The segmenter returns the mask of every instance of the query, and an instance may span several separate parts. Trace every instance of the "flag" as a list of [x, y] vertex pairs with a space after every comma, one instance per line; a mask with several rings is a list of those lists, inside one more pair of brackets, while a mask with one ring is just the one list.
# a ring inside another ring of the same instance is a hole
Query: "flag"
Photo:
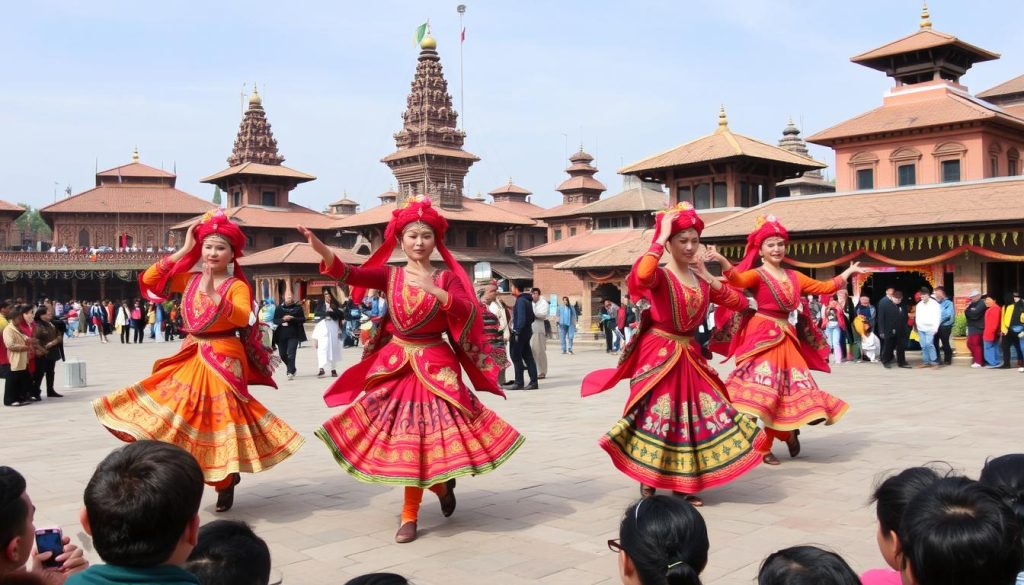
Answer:
[[414, 44], [419, 45], [422, 40], [427, 32], [428, 24], [426, 22], [417, 27], [414, 37]]
[[460, 41], [462, 43], [464, 43], [466, 35], [466, 31], [465, 27], [463, 27], [461, 32]]

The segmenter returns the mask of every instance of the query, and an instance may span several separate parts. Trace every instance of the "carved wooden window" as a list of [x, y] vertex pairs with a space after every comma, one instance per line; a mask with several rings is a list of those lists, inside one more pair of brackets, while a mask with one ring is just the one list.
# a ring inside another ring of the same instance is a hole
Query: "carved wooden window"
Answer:
[[78, 238], [78, 245], [81, 247], [90, 247], [90, 235], [88, 231], [84, 228], [79, 231]]
[[907, 147], [902, 147], [893, 151], [889, 159], [896, 173], [895, 182], [897, 186], [907, 186], [917, 184], [916, 171], [917, 165], [922, 157], [922, 153], [915, 148]]
[[1008, 168], [1007, 173], [1008, 176], [1015, 176], [1020, 174], [1020, 156], [1019, 152], [1016, 148], [1012, 148], [1007, 151]]
[[558, 241], [562, 239], [562, 230], [560, 229], [555, 229], [553, 232], [553, 240]]
[[936, 147], [932, 154], [938, 164], [940, 174], [938, 178], [940, 182], [958, 182], [962, 180], [963, 163], [967, 150], [963, 144], [956, 142], [947, 142], [941, 144]]
[[879, 161], [879, 157], [873, 152], [867, 151], [863, 151], [853, 155], [847, 164], [851, 167], [854, 183], [853, 188], [857, 190], [869, 189], [873, 189], [875, 184], [875, 174]]

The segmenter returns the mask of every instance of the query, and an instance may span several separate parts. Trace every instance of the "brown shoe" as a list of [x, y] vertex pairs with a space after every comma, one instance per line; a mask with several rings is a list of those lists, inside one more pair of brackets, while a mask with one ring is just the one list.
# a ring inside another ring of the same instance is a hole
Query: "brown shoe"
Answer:
[[447, 481], [446, 484], [447, 490], [444, 496], [439, 497], [440, 500], [441, 510], [444, 517], [450, 517], [456, 509], [456, 499], [454, 493], [454, 489], [457, 481], [454, 478]]
[[791, 432], [789, 437], [786, 442], [790, 456], [794, 458], [799, 455], [801, 448], [799, 438], [800, 430], [796, 429]]
[[396, 534], [395, 539], [396, 543], [408, 543], [417, 539], [417, 521], [410, 521], [402, 524]]
[[640, 493], [642, 498], [646, 498], [655, 495], [656, 491], [655, 487], [644, 484], [640, 484]]
[[682, 492], [673, 492], [675, 496], [682, 498], [693, 506], [698, 508], [703, 507], [704, 503], [702, 499], [695, 495]]
[[776, 466], [781, 464], [781, 462], [773, 453], [768, 453], [763, 456], [762, 460], [765, 464], [769, 465]]

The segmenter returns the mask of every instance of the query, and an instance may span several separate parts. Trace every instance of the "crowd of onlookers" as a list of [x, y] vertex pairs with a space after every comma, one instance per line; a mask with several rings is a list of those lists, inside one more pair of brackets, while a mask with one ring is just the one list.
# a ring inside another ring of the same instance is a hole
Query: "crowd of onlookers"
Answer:
[[[204, 486], [202, 473], [193, 456], [173, 445], [152, 441], [138, 441], [114, 450], [97, 467], [85, 488], [81, 524], [103, 564], [90, 564], [68, 537], [58, 533], [49, 546], [39, 537], [55, 529], [35, 529], [35, 510], [23, 475], [8, 467], [0, 467], [0, 585], [19, 583], [39, 584], [100, 585], [125, 583], [219, 585], [270, 585], [272, 572], [269, 547], [245, 522], [219, 520], [200, 526], [199, 509]], [[814, 546], [796, 546], [772, 552], [761, 563], [756, 577], [758, 585], [1018, 585], [1024, 582], [1024, 454], [1009, 454], [987, 461], [977, 481], [934, 465], [909, 468], [885, 478], [873, 490], [870, 500], [875, 506], [877, 522], [876, 541], [885, 566], [857, 575], [839, 554]], [[626, 585], [701, 585], [700, 575], [710, 562], [708, 528], [699, 511], [680, 497], [655, 494], [632, 503], [621, 518], [617, 538], [608, 541], [608, 547], [617, 554], [621, 581]], [[350, 580], [347, 585], [402, 585], [409, 582], [397, 574], [377, 573]]]

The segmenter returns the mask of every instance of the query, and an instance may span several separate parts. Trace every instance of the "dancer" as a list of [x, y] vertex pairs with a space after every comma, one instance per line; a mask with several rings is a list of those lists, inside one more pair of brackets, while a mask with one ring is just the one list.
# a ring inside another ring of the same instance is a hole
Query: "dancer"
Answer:
[[[182, 293], [182, 331], [190, 333], [174, 356], [156, 361], [150, 377], [92, 402], [96, 416], [109, 431], [124, 442], [149, 439], [175, 444], [191, 453], [203, 468], [204, 481], [218, 490], [217, 512], [230, 510], [241, 471], [256, 473], [267, 469], [289, 457], [302, 446], [304, 439], [249, 394], [249, 383], [277, 387], [271, 376], [278, 362], [261, 343], [261, 335], [255, 321], [250, 285], [238, 263], [247, 239], [238, 227], [219, 210], [207, 213], [189, 228], [182, 248], [148, 268], [139, 279], [141, 291], [148, 298], [159, 301], [176, 292]], [[190, 271], [201, 259], [202, 272]]]
[[[598, 442], [618, 469], [641, 484], [641, 494], [648, 497], [658, 488], [673, 490], [698, 507], [703, 503], [694, 493], [729, 482], [757, 465], [767, 441], [754, 420], [736, 412], [723, 394], [723, 384], [715, 371], [707, 364], [695, 339], [696, 328], [705, 320], [709, 301], [739, 310], [749, 306], [744, 296], [709, 273], [699, 255], [702, 221], [690, 204], [683, 204], [659, 214], [651, 247], [635, 264], [627, 282], [633, 298], [645, 298], [651, 307], [643, 313], [635, 340], [626, 346], [617, 369], [598, 370], [584, 377], [582, 395], [587, 396], [608, 390], [624, 379], [630, 378], [630, 392], [622, 419]], [[671, 256], [666, 268], [657, 267], [664, 251]]]
[[[774, 216], [758, 218], [757, 228], [748, 236], [745, 256], [736, 268], [712, 246], [707, 247], [706, 259], [720, 264], [730, 285], [751, 290], [758, 310], [737, 312], [728, 307], [719, 307], [714, 319], [719, 326], [713, 337], [712, 349], [728, 357], [736, 357], [736, 367], [726, 380], [727, 395], [737, 410], [762, 419], [768, 439], [763, 462], [772, 465], [781, 463], [770, 451], [774, 439], [786, 441], [791, 458], [800, 454], [799, 427], [805, 424], [835, 424], [849, 408], [845, 402], [821, 390], [811, 375], [810, 369], [829, 372], [828, 359], [829, 346], [801, 302], [802, 294], [830, 295], [845, 285], [851, 275], [866, 272], [856, 262], [830, 281], [816, 281], [794, 270], [782, 268], [789, 234]], [[790, 313], [799, 309], [796, 327], [788, 321]], [[757, 260], [764, 262], [755, 268]]]
[[[496, 384], [498, 369], [485, 342], [480, 305], [473, 296], [470, 280], [443, 243], [447, 222], [433, 207], [428, 197], [414, 196], [394, 211], [381, 246], [361, 267], [346, 265], [306, 227], [297, 228], [323, 259], [320, 272], [352, 286], [352, 301], [360, 304], [367, 288], [382, 290], [389, 308], [364, 349], [363, 360], [348, 369], [329, 387], [324, 398], [328, 406], [352, 405], [330, 419], [315, 433], [328, 447], [341, 467], [360, 481], [405, 486], [405, 496], [396, 543], [415, 541], [419, 508], [425, 487], [439, 497], [442, 514], [448, 518], [455, 510], [455, 477], [487, 473], [505, 462], [520, 446], [524, 438], [510, 425], [480, 403], [461, 378], [460, 367], [476, 389], [504, 396]], [[404, 268], [386, 264], [397, 244], [408, 258]], [[449, 270], [436, 271], [431, 266], [430, 257], [436, 247]]]

